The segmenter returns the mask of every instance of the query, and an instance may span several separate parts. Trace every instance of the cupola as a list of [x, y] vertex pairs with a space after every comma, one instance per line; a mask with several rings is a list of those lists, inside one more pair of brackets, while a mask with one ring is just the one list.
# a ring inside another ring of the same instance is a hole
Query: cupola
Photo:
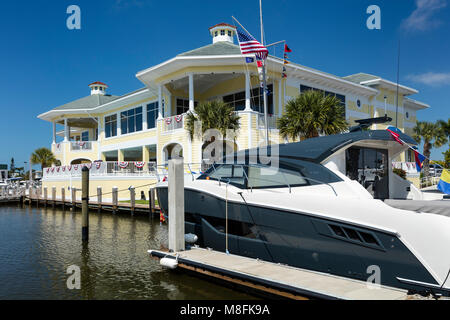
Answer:
[[104, 95], [106, 94], [106, 90], [108, 87], [106, 84], [98, 81], [93, 83], [92, 82], [89, 86], [91, 89], [91, 95]]
[[236, 27], [229, 24], [224, 23], [220, 23], [210, 28], [209, 29], [210, 33], [213, 38], [213, 43], [220, 42], [227, 42], [234, 43], [234, 37], [236, 33]]

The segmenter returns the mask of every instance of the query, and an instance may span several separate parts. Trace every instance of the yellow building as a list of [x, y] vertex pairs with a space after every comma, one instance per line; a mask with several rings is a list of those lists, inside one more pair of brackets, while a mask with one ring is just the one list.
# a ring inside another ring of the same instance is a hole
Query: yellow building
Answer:
[[[130, 185], [139, 186], [156, 178], [155, 166], [164, 164], [173, 156], [183, 156], [191, 171], [201, 171], [203, 140], [196, 136], [192, 140], [185, 126], [186, 113], [195, 111], [196, 104], [202, 101], [222, 100], [233, 106], [240, 117], [240, 128], [236, 138], [234, 148], [240, 150], [258, 146], [264, 141], [264, 117], [258, 69], [256, 63], [248, 63], [241, 53], [238, 45], [234, 44], [235, 27], [222, 23], [208, 29], [213, 43], [187, 52], [137, 73], [137, 77], [146, 87], [122, 96], [114, 96], [106, 93], [108, 86], [100, 81], [90, 84], [91, 95], [50, 110], [38, 117], [53, 124], [53, 137], [52, 150], [62, 166], [44, 169], [43, 186], [49, 188], [56, 187], [59, 196], [61, 188], [79, 187], [80, 164], [91, 163], [91, 192], [99, 186], [108, 190], [113, 186], [126, 190]], [[273, 143], [284, 143], [276, 128], [276, 121], [282, 115], [286, 102], [306, 90], [315, 89], [337, 96], [345, 106], [347, 120], [351, 126], [355, 120], [387, 115], [393, 118], [391, 125], [396, 125], [409, 135], [417, 119], [416, 111], [430, 107], [408, 97], [418, 92], [401, 84], [398, 88], [400, 98], [396, 101], [397, 84], [375, 76], [362, 73], [345, 77], [340, 77], [293, 63], [287, 64], [287, 78], [282, 78], [283, 60], [269, 55], [267, 63], [268, 86], [269, 140]], [[413, 161], [410, 154], [400, 156], [399, 162]], [[373, 129], [384, 129], [387, 125], [373, 125]], [[57, 132], [57, 125], [65, 127], [63, 131]]]

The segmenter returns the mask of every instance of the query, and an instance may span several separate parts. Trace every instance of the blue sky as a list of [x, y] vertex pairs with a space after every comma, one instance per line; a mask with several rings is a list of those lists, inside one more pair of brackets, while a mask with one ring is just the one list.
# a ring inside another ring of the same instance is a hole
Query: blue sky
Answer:
[[[16, 166], [22, 166], [32, 151], [39, 147], [50, 147], [52, 131], [51, 124], [35, 118], [38, 114], [89, 94], [88, 84], [94, 81], [104, 81], [110, 86], [109, 93], [120, 95], [144, 86], [134, 77], [137, 72], [166, 60], [178, 54], [211, 43], [208, 27], [220, 22], [231, 22], [231, 15], [236, 16], [254, 36], [259, 35], [258, 0], [198, 1], [110, 0], [95, 1], [79, 0], [42, 0], [38, 1], [3, 1], [0, 10], [0, 67], [1, 109], [0, 126], [0, 163], [9, 163], [12, 156], [16, 159]], [[432, 121], [443, 118], [449, 118], [450, 66], [448, 55], [450, 51], [450, 0], [323, 0], [311, 1], [281, 0], [273, 1], [263, 0], [266, 42], [273, 42], [286, 39], [293, 52], [289, 55], [292, 61], [340, 76], [361, 72], [371, 73], [396, 82], [397, 44], [401, 38], [402, 47], [400, 74], [400, 82], [421, 91], [412, 98], [431, 104], [432, 108], [419, 113], [420, 119]], [[81, 8], [81, 30], [68, 30], [66, 26], [67, 7], [74, 4]], [[366, 26], [368, 5], [378, 5], [381, 9], [381, 30], [368, 30]], [[432, 157], [441, 160], [444, 148], [433, 150]]]

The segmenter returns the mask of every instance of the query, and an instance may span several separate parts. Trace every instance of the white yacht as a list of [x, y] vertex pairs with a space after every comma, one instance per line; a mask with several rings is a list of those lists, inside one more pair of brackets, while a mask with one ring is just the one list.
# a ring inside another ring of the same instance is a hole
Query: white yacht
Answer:
[[[244, 156], [234, 155], [233, 160], [214, 165], [198, 178], [185, 183], [186, 232], [198, 235], [198, 245], [221, 251], [228, 249], [230, 253], [361, 280], [367, 280], [374, 266], [379, 267], [381, 284], [406, 289], [414, 292], [450, 295], [450, 254], [447, 248], [450, 244], [450, 218], [444, 215], [413, 212], [394, 208], [384, 203], [383, 199], [405, 197], [419, 191], [410, 184], [393, 174], [391, 168], [391, 160], [407, 147], [396, 142], [386, 130], [361, 131], [315, 138], [279, 146], [279, 169], [249, 161], [250, 150], [246, 150]], [[157, 187], [160, 206], [166, 214], [168, 209], [168, 182], [161, 182]], [[400, 134], [401, 139], [410, 144], [416, 144], [411, 137]], [[245, 158], [245, 163], [236, 161]]]

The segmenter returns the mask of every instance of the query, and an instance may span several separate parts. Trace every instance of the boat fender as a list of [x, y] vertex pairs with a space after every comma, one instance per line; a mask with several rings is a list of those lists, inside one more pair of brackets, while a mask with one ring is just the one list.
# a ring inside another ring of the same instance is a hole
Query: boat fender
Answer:
[[175, 259], [165, 257], [160, 260], [160, 265], [166, 268], [173, 270], [177, 268], [178, 266], [178, 261]]
[[195, 244], [198, 240], [198, 236], [194, 234], [190, 233], [189, 234], [185, 234], [185, 242], [189, 244]]

